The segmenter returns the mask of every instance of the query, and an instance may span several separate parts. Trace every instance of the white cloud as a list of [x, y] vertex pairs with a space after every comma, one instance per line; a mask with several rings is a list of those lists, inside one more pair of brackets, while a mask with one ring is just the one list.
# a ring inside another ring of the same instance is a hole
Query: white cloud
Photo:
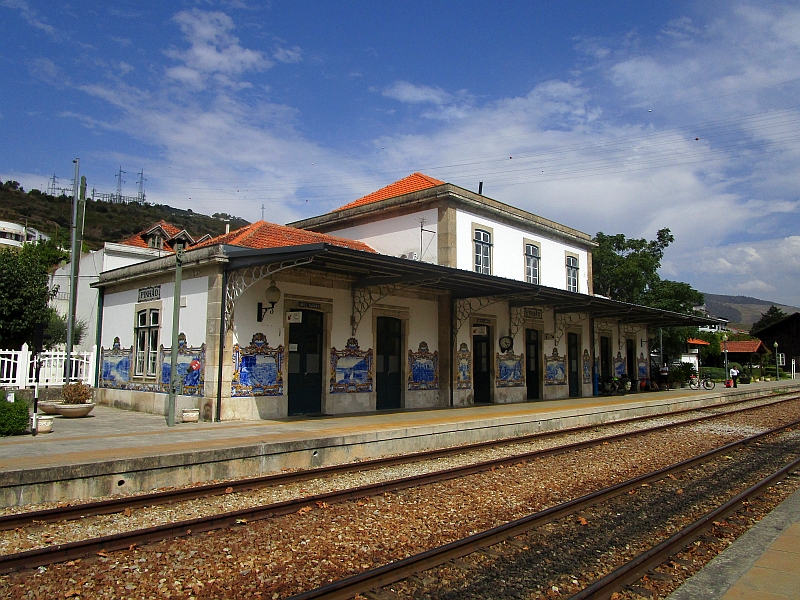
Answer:
[[383, 90], [382, 95], [399, 101], [413, 104], [426, 103], [441, 105], [449, 103], [454, 97], [440, 88], [421, 85], [416, 85], [409, 82], [400, 80], [395, 82], [393, 85]]
[[24, 0], [0, 0], [0, 5], [18, 11], [25, 21], [33, 27], [43, 30], [52, 37], [56, 37], [56, 29], [51, 25], [41, 19], [36, 11], [31, 9]]
[[197, 89], [202, 88], [209, 75], [216, 75], [215, 81], [224, 85], [232, 83], [238, 76], [247, 71], [269, 69], [273, 64], [262, 52], [244, 48], [239, 43], [239, 39], [230, 33], [234, 28], [233, 20], [226, 14], [219, 12], [205, 12], [198, 9], [178, 13], [173, 20], [177, 22], [191, 46], [185, 50], [172, 49], [165, 52], [167, 56], [184, 64], [166, 70], [167, 76]]

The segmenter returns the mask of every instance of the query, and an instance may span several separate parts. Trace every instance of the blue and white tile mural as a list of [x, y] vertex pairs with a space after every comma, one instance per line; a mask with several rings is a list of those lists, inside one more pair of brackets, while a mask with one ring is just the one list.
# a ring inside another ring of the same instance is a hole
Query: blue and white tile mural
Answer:
[[523, 369], [524, 361], [524, 354], [515, 354], [512, 352], [502, 353], [496, 353], [497, 367], [497, 376], [496, 387], [518, 387], [524, 385], [524, 373]]
[[638, 379], [642, 380], [643, 379], [647, 379], [648, 375], [648, 368], [647, 361], [643, 353], [640, 353], [638, 360]]
[[[132, 371], [134, 352], [133, 347], [127, 349], [121, 348], [119, 338], [115, 338], [111, 349], [100, 348], [100, 363], [101, 371], [99, 387], [104, 388], [169, 393], [171, 348], [160, 347], [157, 357], [156, 373], [160, 376], [154, 377], [136, 376]], [[205, 343], [199, 347], [189, 347], [184, 333], [180, 333], [179, 340], [177, 369], [182, 381], [182, 395], [202, 396], [204, 391]]]
[[457, 377], [456, 380], [456, 389], [471, 389], [471, 354], [466, 343], [461, 343], [456, 354]]
[[583, 356], [583, 383], [587, 384], [591, 383], [591, 361], [588, 349], [584, 349]]
[[438, 389], [438, 351], [430, 352], [427, 342], [421, 341], [416, 352], [409, 350], [408, 355], [409, 366], [408, 385], [408, 390], [434, 390]]
[[106, 388], [123, 389], [127, 389], [131, 378], [131, 369], [133, 362], [133, 348], [127, 349], [122, 349], [120, 345], [120, 338], [115, 336], [112, 347], [109, 349], [101, 348], [100, 357], [101, 372], [100, 379], [100, 387]]
[[275, 348], [269, 346], [266, 336], [262, 333], [256, 333], [253, 337], [249, 346], [241, 347], [238, 344], [234, 345], [232, 354], [234, 370], [231, 393], [232, 397], [249, 396], [283, 396], [283, 373], [284, 349], [282, 345]]
[[[199, 396], [203, 395], [205, 359], [205, 344], [199, 347], [192, 348], [187, 345], [185, 336], [182, 332], [178, 338], [178, 347], [176, 369], [180, 386], [178, 393], [185, 395]], [[161, 392], [169, 393], [171, 367], [171, 348], [166, 348], [162, 346], [160, 350], [161, 372]]]
[[620, 377], [625, 373], [625, 362], [622, 356], [620, 351], [618, 351], [617, 355], [614, 359], [614, 372], [615, 376]]
[[330, 393], [373, 392], [373, 353], [372, 349], [364, 351], [360, 350], [357, 338], [349, 338], [346, 347], [338, 352], [335, 347], [331, 348], [330, 365], [331, 369], [330, 388]]
[[552, 355], [545, 355], [545, 361], [546, 365], [545, 370], [545, 385], [549, 386], [554, 385], [567, 385], [567, 380], [565, 362], [565, 357], [559, 356], [557, 347], [553, 347]]

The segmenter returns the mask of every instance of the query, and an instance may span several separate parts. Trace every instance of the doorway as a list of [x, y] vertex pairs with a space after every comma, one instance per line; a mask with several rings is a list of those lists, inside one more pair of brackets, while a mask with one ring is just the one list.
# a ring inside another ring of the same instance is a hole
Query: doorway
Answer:
[[380, 410], [401, 408], [402, 397], [401, 386], [402, 328], [402, 321], [396, 318], [388, 317], [377, 317], [376, 348], [376, 408]]
[[638, 370], [636, 367], [636, 351], [634, 339], [626, 339], [626, 367], [627, 369], [626, 374], [633, 384], [630, 388], [635, 391], [637, 389], [636, 382], [638, 375]]
[[526, 329], [526, 353], [527, 357], [526, 366], [526, 374], [527, 400], [536, 400], [540, 399], [540, 387], [541, 383], [540, 358], [539, 331], [534, 329]]
[[474, 403], [491, 403], [491, 358], [490, 327], [485, 325], [480, 326], [483, 333], [477, 335], [473, 335], [473, 370], [474, 392]]
[[322, 394], [322, 367], [323, 313], [309, 310], [302, 310], [301, 322], [289, 323], [288, 397], [288, 415], [320, 414]]
[[567, 333], [567, 349], [569, 397], [581, 397], [580, 375], [579, 362], [580, 358], [579, 349], [579, 338], [577, 333]]
[[601, 388], [611, 374], [611, 341], [609, 337], [602, 336], [600, 339], [600, 382]]

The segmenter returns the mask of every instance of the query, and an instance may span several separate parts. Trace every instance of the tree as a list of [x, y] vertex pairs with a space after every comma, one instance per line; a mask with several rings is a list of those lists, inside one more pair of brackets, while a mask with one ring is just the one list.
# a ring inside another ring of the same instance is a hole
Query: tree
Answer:
[[643, 239], [628, 239], [622, 234], [610, 236], [598, 231], [594, 239], [598, 246], [592, 253], [593, 285], [595, 292], [612, 299], [635, 304], [643, 304], [644, 297], [652, 287], [661, 280], [657, 273], [665, 249], [674, 239], [667, 227], [657, 232], [656, 240], [650, 241]]
[[769, 309], [764, 313], [762, 313], [761, 317], [757, 322], [752, 325], [751, 330], [752, 332], [756, 332], [769, 326], [783, 319], [788, 316], [784, 311], [772, 304]]
[[66, 257], [50, 240], [36, 244], [24, 244], [21, 249], [11, 248], [0, 250], [0, 348], [11, 349], [19, 349], [24, 342], [32, 346], [35, 327], [40, 323], [48, 323], [50, 319], [48, 304], [57, 291], [48, 287], [48, 270]]
[[[66, 343], [67, 335], [67, 317], [60, 315], [54, 308], [48, 308], [49, 316], [45, 330], [44, 350], [49, 350]], [[80, 345], [87, 331], [88, 326], [85, 320], [77, 319], [73, 331], [73, 346]]]

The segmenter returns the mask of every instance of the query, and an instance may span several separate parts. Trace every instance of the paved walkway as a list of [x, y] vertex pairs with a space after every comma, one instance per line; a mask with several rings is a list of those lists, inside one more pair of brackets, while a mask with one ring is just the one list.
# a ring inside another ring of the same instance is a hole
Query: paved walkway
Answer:
[[253, 421], [230, 421], [215, 423], [180, 423], [171, 428], [167, 426], [164, 416], [128, 411], [98, 405], [88, 417], [76, 419], [55, 416], [52, 433], [34, 436], [26, 435], [0, 438], [0, 472], [97, 462], [107, 460], [134, 459], [151, 456], [186, 452], [209, 451], [256, 445], [306, 441], [312, 438], [331, 438], [357, 435], [378, 439], [386, 436], [421, 435], [445, 428], [467, 430], [517, 422], [544, 421], [570, 416], [641, 408], [643, 412], [663, 412], [665, 405], [681, 406], [704, 398], [728, 396], [790, 385], [800, 389], [800, 382], [757, 382], [734, 390], [718, 386], [711, 392], [682, 389], [659, 392], [638, 393], [612, 397], [593, 397], [499, 405], [485, 405], [469, 407], [372, 413], [345, 416], [307, 417]]
[[670, 596], [667, 600], [800, 600], [800, 490], [798, 490], [705, 567]]

